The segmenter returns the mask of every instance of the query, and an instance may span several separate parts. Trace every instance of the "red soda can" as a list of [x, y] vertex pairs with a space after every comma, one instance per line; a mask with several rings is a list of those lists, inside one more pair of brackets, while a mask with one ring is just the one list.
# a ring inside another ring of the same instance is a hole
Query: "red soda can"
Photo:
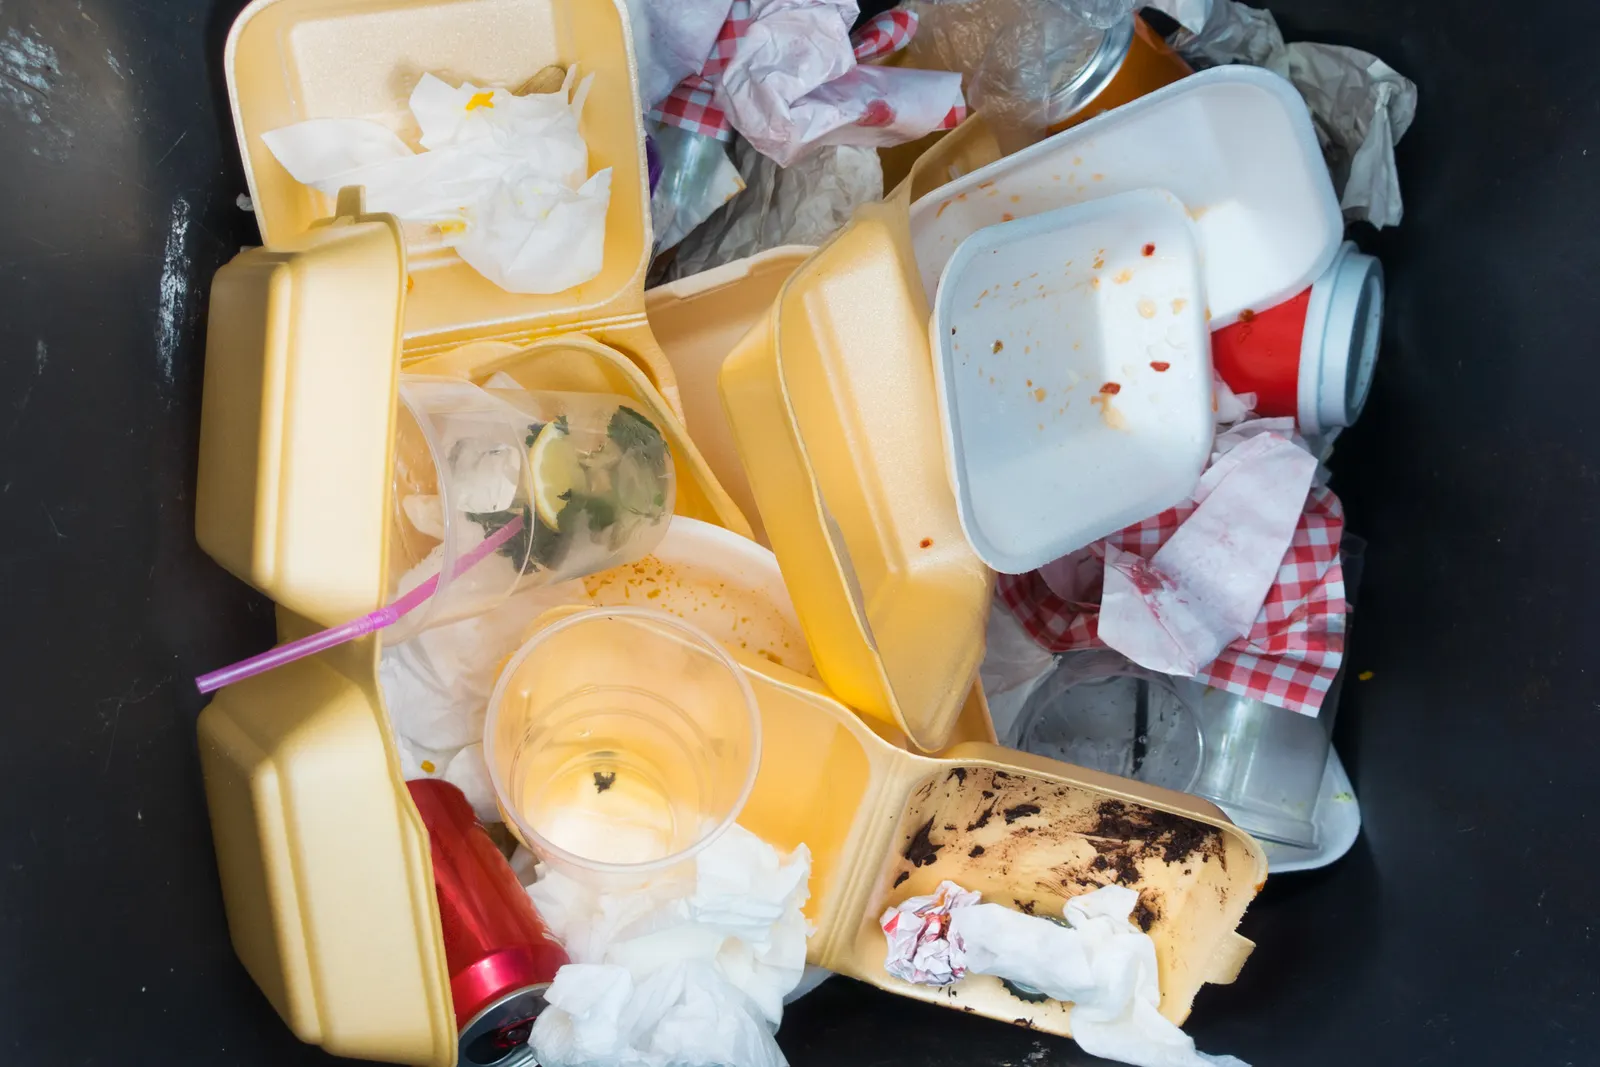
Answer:
[[526, 1043], [534, 1021], [545, 1005], [544, 994], [559, 968], [571, 960], [543, 922], [506, 859], [491, 840], [462, 791], [447, 782], [427, 779], [406, 784], [427, 828], [455, 1016], [459, 1037], [459, 1056], [462, 1067], [510, 1067], [534, 1062]]

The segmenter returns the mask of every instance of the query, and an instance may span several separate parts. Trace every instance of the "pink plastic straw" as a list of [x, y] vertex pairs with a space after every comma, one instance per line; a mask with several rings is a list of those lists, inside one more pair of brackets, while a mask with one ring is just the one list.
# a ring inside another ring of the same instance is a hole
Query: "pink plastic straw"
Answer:
[[[390, 604], [357, 619], [275, 647], [263, 653], [198, 677], [195, 683], [201, 693], [205, 694], [390, 626], [425, 602], [437, 591], [439, 577], [437, 573]], [[503, 545], [523, 528], [525, 518], [519, 514], [458, 560], [452, 574], [454, 578], [484, 559]]]

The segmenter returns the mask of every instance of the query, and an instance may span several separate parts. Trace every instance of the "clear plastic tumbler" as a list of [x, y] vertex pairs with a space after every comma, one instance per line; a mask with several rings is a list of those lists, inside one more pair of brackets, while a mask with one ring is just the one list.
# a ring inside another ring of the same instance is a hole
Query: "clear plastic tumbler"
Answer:
[[708, 635], [672, 616], [636, 607], [582, 611], [540, 629], [508, 662], [491, 697], [485, 727], [485, 754], [500, 806], [517, 835], [548, 863], [588, 883], [613, 887], [643, 882], [692, 858], [735, 822], [754, 785], [760, 759], [760, 720], [753, 692], [741, 668]]

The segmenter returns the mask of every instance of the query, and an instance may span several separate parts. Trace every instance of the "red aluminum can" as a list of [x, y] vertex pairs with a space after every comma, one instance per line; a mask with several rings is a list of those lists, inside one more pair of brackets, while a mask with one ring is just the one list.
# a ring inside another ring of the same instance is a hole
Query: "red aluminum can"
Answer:
[[544, 924], [510, 866], [478, 820], [464, 793], [450, 783], [428, 779], [407, 782], [407, 787], [427, 827], [462, 1064], [503, 1067], [532, 1062], [526, 1042], [534, 1020], [544, 1006], [544, 992], [569, 957]]

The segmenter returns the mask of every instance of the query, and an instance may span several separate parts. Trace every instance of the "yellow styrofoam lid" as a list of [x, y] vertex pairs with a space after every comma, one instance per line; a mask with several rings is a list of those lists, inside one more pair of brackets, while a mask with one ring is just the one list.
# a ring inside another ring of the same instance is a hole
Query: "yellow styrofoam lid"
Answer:
[[277, 247], [247, 250], [219, 271], [211, 291], [196, 507], [197, 540], [224, 567], [289, 610], [327, 626], [380, 607], [387, 592], [383, 554], [406, 257], [399, 229], [393, 217], [361, 215], [358, 195], [342, 199], [340, 216]]
[[[906, 213], [902, 205], [880, 204], [863, 209], [849, 226], [796, 270], [778, 299], [772, 333], [776, 367], [815, 495], [793, 503], [819, 510], [834, 565], [830, 573], [806, 575], [805, 581], [830, 583], [849, 612], [801, 613], [824, 677], [835, 690], [860, 710], [894, 722], [923, 750], [937, 750], [947, 743], [981, 659], [992, 577], [964, 539], [945, 469], [927, 331], [928, 311], [911, 254]], [[823, 650], [842, 640], [853, 646], [842, 659]], [[786, 538], [774, 531], [773, 547], [784, 563]], [[813, 627], [827, 627], [829, 640], [816, 641]]]

